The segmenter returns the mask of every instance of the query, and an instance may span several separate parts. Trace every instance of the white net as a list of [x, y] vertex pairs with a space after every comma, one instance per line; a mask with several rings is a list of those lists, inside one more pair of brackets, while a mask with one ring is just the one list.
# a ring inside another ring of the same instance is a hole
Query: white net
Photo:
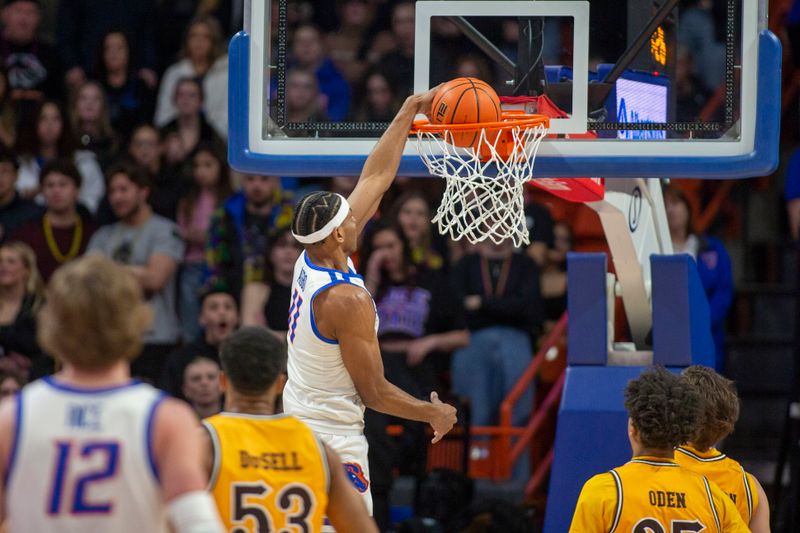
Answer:
[[[547, 128], [541, 124], [527, 128], [516, 126], [498, 135], [496, 130], [487, 134], [487, 130], [481, 129], [478, 142], [471, 148], [463, 148], [452, 145], [452, 132], [446, 132], [443, 139], [440, 133], [416, 130], [418, 149], [421, 157], [431, 174], [446, 179], [446, 186], [441, 203], [433, 220], [441, 234], [456, 240], [463, 238], [474, 244], [488, 239], [497, 244], [510, 238], [516, 248], [529, 243], [529, 234], [524, 213], [524, 183], [531, 179], [537, 151], [542, 140], [547, 135]], [[507, 146], [500, 146], [503, 142], [511, 144]], [[503, 151], [510, 154], [503, 158]]]

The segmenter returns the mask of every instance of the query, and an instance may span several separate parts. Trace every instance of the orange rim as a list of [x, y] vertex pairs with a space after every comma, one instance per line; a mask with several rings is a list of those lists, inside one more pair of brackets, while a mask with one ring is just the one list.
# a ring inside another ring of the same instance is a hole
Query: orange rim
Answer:
[[502, 112], [502, 120], [493, 122], [470, 123], [454, 124], [432, 124], [429, 120], [425, 119], [415, 120], [411, 129], [411, 133], [425, 132], [432, 133], [442, 133], [451, 131], [460, 133], [488, 129], [495, 131], [502, 131], [517, 128], [528, 129], [540, 126], [549, 127], [550, 123], [550, 119], [547, 115], [533, 114], [527, 114], [520, 110], [508, 110]]

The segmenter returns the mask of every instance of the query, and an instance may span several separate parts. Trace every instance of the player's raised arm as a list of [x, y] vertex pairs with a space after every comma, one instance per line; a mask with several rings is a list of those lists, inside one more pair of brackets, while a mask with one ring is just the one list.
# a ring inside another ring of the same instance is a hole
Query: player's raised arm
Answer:
[[427, 114], [430, 109], [433, 98], [437, 88], [426, 92], [413, 95], [407, 98], [388, 128], [381, 137], [366, 160], [356, 187], [347, 200], [351, 207], [356, 220], [359, 234], [376, 211], [382, 197], [393, 181], [396, 175], [404, 148], [415, 116], [420, 113]]
[[314, 304], [320, 330], [328, 332], [339, 342], [344, 364], [355, 386], [365, 405], [377, 411], [406, 419], [430, 423], [434, 431], [434, 442], [438, 442], [456, 423], [456, 412], [455, 408], [438, 400], [435, 392], [430, 402], [420, 401], [400, 389], [386, 380], [378, 343], [374, 331], [376, 319], [373, 302], [367, 293], [358, 287], [343, 284], [326, 291], [316, 298]]

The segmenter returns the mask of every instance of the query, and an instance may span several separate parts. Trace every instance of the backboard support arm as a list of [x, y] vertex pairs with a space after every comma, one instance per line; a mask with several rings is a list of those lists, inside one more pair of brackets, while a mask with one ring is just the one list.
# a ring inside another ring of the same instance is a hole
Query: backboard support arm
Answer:
[[[655, 178], [634, 180], [607, 178], [605, 182], [606, 190], [604, 200], [586, 204], [598, 214], [609, 246], [628, 322], [633, 340], [639, 350], [647, 349], [652, 328], [651, 281], [650, 256], [654, 254], [673, 254], [660, 181]], [[613, 293], [608, 296], [614, 298]]]
[[495, 62], [501, 68], [510, 75], [515, 75], [517, 64], [509, 58], [477, 29], [463, 17], [459, 16], [444, 17], [458, 27], [468, 39]]

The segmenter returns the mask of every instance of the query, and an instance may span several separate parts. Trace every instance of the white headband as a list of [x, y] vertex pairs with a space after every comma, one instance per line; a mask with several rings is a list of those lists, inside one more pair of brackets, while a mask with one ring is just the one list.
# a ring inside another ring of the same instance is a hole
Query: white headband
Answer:
[[322, 228], [308, 235], [299, 235], [292, 231], [292, 234], [297, 241], [303, 244], [312, 244], [321, 241], [331, 234], [333, 230], [344, 222], [350, 213], [350, 207], [348, 202], [343, 196], [336, 194], [341, 200], [340, 208], [334, 217]]

